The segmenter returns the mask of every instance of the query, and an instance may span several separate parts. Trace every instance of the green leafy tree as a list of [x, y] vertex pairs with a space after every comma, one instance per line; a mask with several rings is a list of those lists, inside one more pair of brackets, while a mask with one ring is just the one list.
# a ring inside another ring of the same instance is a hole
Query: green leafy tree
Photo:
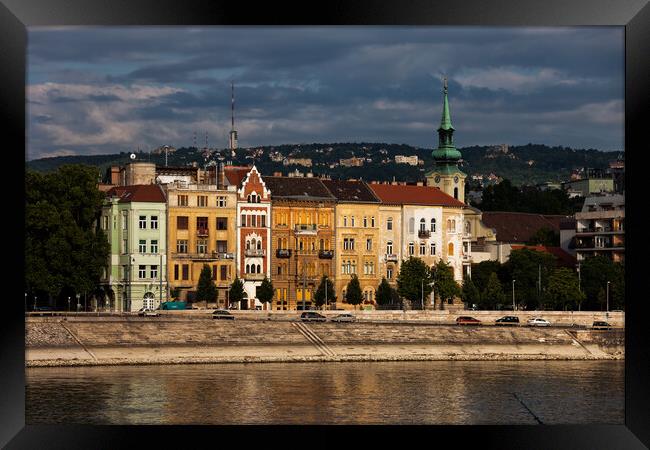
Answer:
[[[585, 259], [580, 265], [581, 277], [581, 288], [587, 297], [582, 309], [597, 310], [605, 310], [606, 300], [607, 281], [610, 281], [609, 289], [610, 297], [610, 309], [622, 309], [624, 305], [625, 279], [624, 277], [625, 273], [624, 267], [621, 263], [616, 263], [604, 256], [592, 256]], [[603, 295], [599, 295], [601, 288], [603, 291]]]
[[347, 285], [345, 297], [347, 303], [354, 305], [356, 310], [356, 305], [361, 304], [362, 300], [362, 293], [359, 281], [357, 275], [352, 275], [351, 279]]
[[440, 300], [441, 310], [445, 302], [450, 302], [455, 297], [461, 296], [461, 289], [457, 282], [454, 279], [452, 267], [443, 261], [439, 261], [435, 267], [433, 278], [435, 283], [435, 294]]
[[[509, 276], [507, 282], [515, 281], [515, 293], [516, 303], [523, 306], [527, 309], [533, 309], [537, 307], [541, 299], [541, 294], [545, 290], [551, 271], [555, 268], [556, 260], [554, 256], [548, 253], [525, 248], [517, 250], [513, 250], [510, 254], [508, 262], [504, 264], [505, 271]], [[538, 284], [539, 279], [541, 274], [541, 290]]]
[[108, 266], [109, 244], [106, 236], [99, 226], [99, 220], [104, 194], [97, 189], [98, 173], [96, 168], [78, 165], [61, 166], [56, 172], [44, 174], [27, 171], [25, 179], [25, 284], [28, 292], [43, 294], [51, 298], [73, 296], [77, 293], [92, 292], [98, 284], [103, 271]]
[[[487, 261], [483, 261], [477, 264], [473, 264], [471, 271], [472, 275], [471, 277], [472, 281], [479, 291], [479, 292], [483, 292], [487, 286], [488, 281], [492, 273], [497, 273], [499, 276], [504, 270], [501, 264], [498, 261], [488, 260]], [[499, 279], [503, 283], [500, 275]]]
[[321, 307], [326, 304], [326, 292], [327, 294], [327, 304], [329, 304], [336, 301], [336, 296], [333, 283], [328, 277], [323, 276], [318, 287], [314, 296], [315, 302], [317, 307]]
[[467, 277], [463, 283], [461, 297], [466, 304], [470, 307], [474, 305], [480, 305], [481, 302], [479, 290], [473, 282], [471, 278]]
[[410, 258], [402, 263], [399, 274], [397, 278], [397, 291], [400, 296], [405, 298], [410, 301], [411, 305], [420, 305], [423, 297], [429, 296], [433, 288], [431, 285], [433, 281], [433, 276], [429, 267], [419, 258], [411, 256]]
[[205, 263], [200, 273], [195, 300], [199, 302], [204, 301], [207, 309], [207, 302], [214, 301], [217, 295], [217, 289], [215, 285], [212, 280], [212, 276], [210, 267]]
[[549, 307], [556, 310], [561, 310], [569, 308], [574, 309], [579, 309], [579, 307], [586, 297], [584, 293], [579, 290], [578, 283], [578, 277], [572, 270], [563, 267], [554, 269], [549, 278], [547, 287], [545, 292], [544, 299], [545, 306]]
[[503, 305], [506, 301], [502, 286], [496, 273], [492, 273], [489, 278], [486, 287], [481, 296], [479, 306], [482, 309], [488, 310], [497, 308], [497, 305]]
[[265, 276], [262, 281], [261, 285], [256, 288], [256, 296], [259, 301], [263, 303], [271, 303], [274, 295], [274, 288], [272, 282]]
[[242, 301], [244, 297], [244, 287], [242, 282], [237, 276], [232, 283], [229, 292], [229, 303], [237, 303]]
[[382, 277], [382, 280], [377, 289], [376, 294], [376, 300], [378, 305], [387, 305], [393, 303], [395, 295], [393, 293], [394, 289], [389, 284], [385, 277]]
[[542, 227], [535, 232], [527, 243], [529, 245], [556, 246], [560, 246], [560, 237], [559, 233], [548, 227]]

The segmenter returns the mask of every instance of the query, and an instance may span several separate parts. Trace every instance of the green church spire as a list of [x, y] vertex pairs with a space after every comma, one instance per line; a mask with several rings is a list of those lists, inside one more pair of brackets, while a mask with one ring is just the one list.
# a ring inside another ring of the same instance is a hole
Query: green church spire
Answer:
[[443, 109], [440, 130], [454, 130], [454, 129], [451, 123], [451, 118], [449, 110], [447, 81], [446, 76], [444, 79], [444, 92]]
[[457, 169], [457, 162], [461, 159], [462, 155], [455, 147], [453, 141], [453, 134], [455, 130], [451, 123], [451, 116], [449, 110], [447, 80], [445, 76], [444, 80], [443, 101], [443, 108], [441, 122], [440, 126], [437, 131], [438, 132], [439, 142], [438, 148], [431, 153], [438, 167], [445, 167], [449, 170], [452, 166]]

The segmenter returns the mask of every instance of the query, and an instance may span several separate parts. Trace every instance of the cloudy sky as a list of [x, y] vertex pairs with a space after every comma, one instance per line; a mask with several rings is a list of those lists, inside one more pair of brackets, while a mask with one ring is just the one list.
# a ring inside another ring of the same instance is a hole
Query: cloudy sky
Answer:
[[153, 148], [166, 144], [178, 147], [192, 145], [195, 132], [198, 146], [204, 146], [207, 131], [209, 147], [226, 147], [230, 121], [230, 82], [235, 82], [236, 109], [235, 118], [241, 147], [294, 143], [331, 142], [388, 142], [431, 148], [437, 146], [436, 128], [440, 122], [443, 74], [448, 78], [451, 111], [457, 146], [536, 143], [606, 150], [624, 149], [624, 31], [622, 27], [540, 28], [443, 27], [62, 27], [28, 29], [28, 159], [75, 154], [102, 154]]

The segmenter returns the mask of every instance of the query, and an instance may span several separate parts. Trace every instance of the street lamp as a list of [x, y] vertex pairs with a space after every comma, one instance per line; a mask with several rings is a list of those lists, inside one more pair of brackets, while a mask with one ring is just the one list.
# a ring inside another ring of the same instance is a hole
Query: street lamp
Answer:
[[515, 279], [513, 279], [512, 282], [512, 293], [513, 307], [513, 311], [517, 310], [516, 309], [515, 302]]
[[70, 312], [70, 297], [69, 295], [67, 299], [68, 301], [68, 312]]
[[327, 276], [325, 276], [325, 300], [326, 310], [328, 310], [328, 283]]
[[606, 311], [608, 314], [609, 308], [609, 289], [610, 281], [607, 281], [606, 288], [606, 300], [607, 302]]
[[25, 311], [27, 311], [27, 293], [25, 293]]
[[79, 312], [81, 307], [80, 300], [80, 294], [76, 294], [77, 304], [77, 312]]

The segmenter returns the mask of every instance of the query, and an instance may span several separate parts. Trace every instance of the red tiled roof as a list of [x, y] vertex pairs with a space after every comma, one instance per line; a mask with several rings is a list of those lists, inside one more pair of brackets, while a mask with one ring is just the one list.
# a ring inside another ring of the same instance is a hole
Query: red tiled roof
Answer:
[[464, 203], [446, 194], [436, 187], [428, 186], [406, 185], [373, 184], [368, 185], [383, 203], [396, 204], [441, 206], [460, 207], [466, 206]]
[[232, 185], [239, 187], [241, 183], [246, 176], [249, 171], [250, 171], [251, 167], [243, 166], [225, 166], [224, 169], [225, 175], [229, 183]]
[[545, 252], [551, 254], [557, 258], [558, 265], [564, 267], [575, 267], [577, 261], [576, 258], [564, 250], [560, 247], [550, 247], [538, 245], [539, 246], [516, 245], [512, 245], [510, 249], [515, 250], [526, 248], [532, 250]]
[[528, 242], [534, 233], [543, 228], [549, 228], [558, 233], [560, 229], [560, 221], [567, 218], [569, 216], [557, 215], [547, 215], [513, 212], [501, 212], [483, 211], [482, 216], [483, 223], [488, 227], [496, 230], [496, 239], [501, 242], [522, 243]]
[[156, 184], [151, 184], [147, 185], [138, 185], [114, 187], [106, 192], [106, 197], [120, 197], [119, 203], [135, 202], [144, 202], [165, 203], [166, 199], [165, 195], [161, 187]]

